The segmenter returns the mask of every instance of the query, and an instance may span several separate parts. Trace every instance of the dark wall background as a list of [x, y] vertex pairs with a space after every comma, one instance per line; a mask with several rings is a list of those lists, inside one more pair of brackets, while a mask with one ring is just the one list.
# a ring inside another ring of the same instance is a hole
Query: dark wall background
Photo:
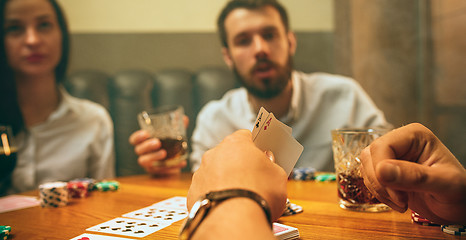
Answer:
[[[221, 46], [216, 33], [160, 33], [94, 34], [72, 34], [72, 54], [70, 68], [70, 72], [83, 69], [98, 69], [111, 74], [121, 70], [130, 69], [141, 69], [154, 72], [169, 68], [183, 68], [194, 71], [200, 68], [208, 66], [225, 66], [221, 54]], [[294, 59], [296, 69], [308, 72], [319, 71], [334, 72], [333, 47], [333, 32], [297, 32], [298, 46], [297, 53]]]

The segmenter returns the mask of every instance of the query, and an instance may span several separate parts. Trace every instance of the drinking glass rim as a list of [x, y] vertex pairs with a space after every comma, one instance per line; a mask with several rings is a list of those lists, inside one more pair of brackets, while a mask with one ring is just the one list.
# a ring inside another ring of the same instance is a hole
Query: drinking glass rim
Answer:
[[[177, 111], [184, 108], [183, 107], [182, 105], [163, 105], [165, 106], [161, 106], [153, 108], [147, 109], [146, 111], [149, 116], [155, 116], [167, 114], [168, 113]], [[139, 114], [141, 114], [140, 112]]]
[[391, 130], [387, 128], [377, 127], [365, 127], [353, 128], [347, 127], [349, 128], [340, 128], [331, 130], [332, 134], [361, 134], [359, 133], [376, 134], [385, 133]]

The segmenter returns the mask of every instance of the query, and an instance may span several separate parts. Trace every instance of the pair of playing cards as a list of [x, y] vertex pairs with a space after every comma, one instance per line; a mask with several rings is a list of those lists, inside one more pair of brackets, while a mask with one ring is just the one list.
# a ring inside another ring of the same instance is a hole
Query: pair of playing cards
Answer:
[[[122, 215], [122, 217], [118, 217], [109, 221], [91, 227], [85, 230], [88, 231], [112, 234], [130, 237], [145, 237], [168, 226], [174, 222], [184, 219], [188, 214], [186, 203], [186, 197], [173, 197], [144, 208], [139, 209]], [[113, 240], [122, 239], [128, 239], [126, 238], [119, 238], [85, 233], [71, 240], [92, 240], [109, 239]]]
[[275, 159], [275, 163], [282, 167], [285, 171], [287, 175], [289, 175], [299, 158], [303, 150], [303, 146], [292, 136], [292, 129], [288, 126], [276, 119], [273, 113], [269, 113], [262, 107], [261, 107], [252, 130], [253, 141], [259, 149], [263, 151], [270, 150], [274, 155]]

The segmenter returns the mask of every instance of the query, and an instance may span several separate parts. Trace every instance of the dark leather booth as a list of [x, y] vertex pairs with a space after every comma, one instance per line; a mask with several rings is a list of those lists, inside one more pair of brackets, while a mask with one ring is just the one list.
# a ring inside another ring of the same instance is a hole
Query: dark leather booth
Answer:
[[[190, 121], [188, 129], [188, 138], [189, 140], [195, 125], [196, 117], [200, 110], [208, 101], [221, 98], [226, 91], [238, 86], [230, 70], [223, 67], [206, 67], [195, 72], [184, 69], [168, 69], [153, 73], [145, 70], [124, 70], [114, 74], [110, 74], [97, 70], [81, 70], [70, 73], [64, 85], [70, 94], [77, 97], [88, 99], [101, 104], [108, 109], [114, 123], [116, 163], [116, 170], [117, 176], [140, 174], [145, 172], [137, 163], [137, 157], [128, 141], [130, 134], [139, 128], [137, 121], [137, 114], [144, 109], [166, 105], [182, 105]], [[189, 171], [189, 164], [184, 170]]]

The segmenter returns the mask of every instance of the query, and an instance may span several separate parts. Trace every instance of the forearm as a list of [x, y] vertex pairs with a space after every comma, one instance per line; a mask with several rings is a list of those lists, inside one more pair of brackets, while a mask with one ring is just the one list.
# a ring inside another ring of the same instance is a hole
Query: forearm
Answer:
[[209, 214], [199, 226], [192, 239], [194, 240], [207, 239], [240, 239], [244, 240], [249, 239], [275, 239], [267, 219], [261, 207], [255, 201], [245, 198], [232, 198], [224, 201], [214, 208], [210, 210]]

